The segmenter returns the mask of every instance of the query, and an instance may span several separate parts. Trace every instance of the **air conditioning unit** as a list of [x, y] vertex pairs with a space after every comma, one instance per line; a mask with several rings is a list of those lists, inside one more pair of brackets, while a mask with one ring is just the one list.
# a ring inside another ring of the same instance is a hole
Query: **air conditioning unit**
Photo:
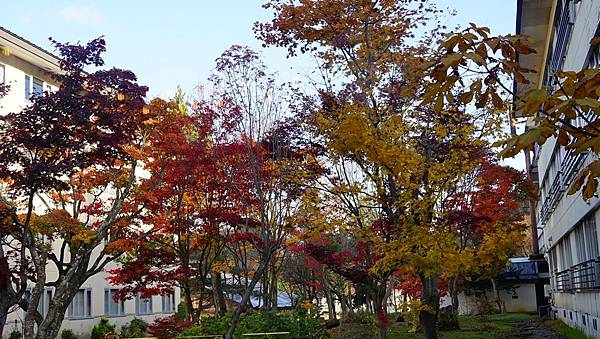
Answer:
[[547, 285], [544, 285], [544, 296], [546, 297], [550, 297], [551, 295], [551, 287], [548, 283]]

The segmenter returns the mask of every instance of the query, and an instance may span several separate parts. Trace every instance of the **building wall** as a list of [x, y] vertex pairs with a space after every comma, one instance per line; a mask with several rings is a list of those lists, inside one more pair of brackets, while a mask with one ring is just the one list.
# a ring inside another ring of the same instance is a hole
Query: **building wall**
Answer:
[[10, 85], [10, 89], [6, 96], [0, 99], [0, 115], [4, 115], [10, 112], [18, 112], [30, 102], [25, 99], [25, 74], [38, 78], [44, 81], [44, 90], [56, 91], [57, 84], [46, 71], [13, 55], [7, 56], [0, 54], [0, 65], [3, 65], [5, 69], [5, 83]]
[[[537, 313], [537, 308], [535, 288], [535, 284], [529, 284], [523, 283], [514, 285], [514, 291], [504, 290], [499, 291], [500, 300], [504, 303], [506, 312], [511, 313]], [[466, 315], [476, 315], [480, 313], [480, 300], [473, 296], [462, 293], [458, 294], [459, 304], [459, 314]], [[442, 298], [441, 305], [443, 307], [450, 306], [451, 302], [450, 298], [447, 296]], [[486, 294], [487, 300], [491, 302], [495, 297], [490, 289]]]
[[[567, 269], [587, 259], [579, 257], [578, 252], [588, 241], [581, 243], [573, 231], [581, 225], [584, 219], [595, 221], [596, 226], [595, 237], [600, 243], [600, 213], [598, 209], [600, 201], [597, 197], [587, 202], [583, 201], [580, 192], [570, 196], [565, 193], [572, 181], [562, 183], [560, 199], [547, 220], [540, 220], [540, 212], [549, 194], [550, 187], [557, 175], [565, 177], [566, 169], [561, 165], [568, 157], [564, 148], [556, 145], [556, 140], [552, 138], [546, 142], [536, 154], [536, 164], [539, 170], [540, 200], [537, 205], [538, 225], [544, 246], [542, 250], [550, 264], [551, 276], [551, 294], [554, 313], [558, 318], [573, 326], [581, 328], [589, 335], [600, 338], [599, 322], [600, 312], [600, 292], [583, 290], [559, 291], [555, 272]], [[561, 69], [568, 71], [578, 71], [587, 66], [591, 47], [590, 40], [595, 36], [600, 20], [600, 1], [592, 0], [574, 1], [575, 14], [571, 16], [572, 24]], [[558, 244], [570, 243], [571, 254], [561, 256]], [[589, 153], [579, 168], [583, 168], [598, 156]], [[557, 32], [555, 31], [550, 46], [556, 45]], [[569, 1], [558, 0], [559, 8], [561, 3], [569, 3]]]

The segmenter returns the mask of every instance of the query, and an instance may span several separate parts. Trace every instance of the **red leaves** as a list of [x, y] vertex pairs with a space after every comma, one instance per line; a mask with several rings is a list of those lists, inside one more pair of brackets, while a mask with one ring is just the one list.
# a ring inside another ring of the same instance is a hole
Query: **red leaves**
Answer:
[[150, 334], [160, 339], [167, 339], [176, 338], [179, 333], [185, 329], [189, 328], [193, 325], [191, 321], [186, 321], [178, 319], [174, 314], [170, 316], [156, 319], [153, 323], [149, 325], [147, 329]]
[[[70, 177], [83, 169], [95, 166], [113, 166], [116, 160], [127, 160], [128, 156], [122, 149], [122, 145], [130, 144], [139, 137], [139, 133], [142, 128], [141, 112], [147, 88], [137, 85], [135, 75], [129, 71], [117, 69], [89, 71], [88, 66], [99, 66], [103, 64], [101, 55], [105, 50], [104, 39], [98, 38], [83, 46], [54, 43], [61, 53], [61, 74], [52, 75], [60, 84], [57, 91], [32, 98], [32, 104], [19, 112], [9, 114], [1, 118], [0, 135], [0, 177], [14, 179], [12, 189], [24, 192], [33, 189], [47, 191], [51, 189], [64, 190], [69, 188], [63, 178]], [[125, 94], [125, 99], [120, 101], [113, 97], [111, 89]]]
[[322, 265], [326, 265], [330, 269], [348, 279], [354, 283], [367, 283], [369, 276], [369, 270], [370, 266], [363, 262], [365, 255], [365, 245], [360, 243], [357, 247], [355, 252], [348, 250], [338, 250], [329, 239], [323, 237], [319, 239], [310, 239], [305, 242], [304, 247], [304, 252]]

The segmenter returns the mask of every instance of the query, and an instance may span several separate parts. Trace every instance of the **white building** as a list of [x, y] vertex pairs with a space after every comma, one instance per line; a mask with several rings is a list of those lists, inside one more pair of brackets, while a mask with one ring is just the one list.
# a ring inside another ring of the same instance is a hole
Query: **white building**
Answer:
[[[541, 147], [536, 147], [532, 154], [530, 173], [539, 186], [539, 199], [536, 210], [538, 236], [540, 249], [550, 264], [551, 278], [546, 290], [551, 296], [553, 314], [568, 324], [582, 329], [590, 336], [600, 338], [600, 280], [599, 235], [597, 226], [600, 222], [600, 200], [595, 198], [587, 203], [582, 200], [581, 193], [569, 196], [565, 193], [579, 171], [596, 156], [589, 153], [576, 156], [557, 143], [555, 139], [550, 139]], [[520, 61], [538, 72], [530, 77], [533, 86], [540, 88], [553, 86], [554, 75], [557, 70], [578, 71], [585, 67], [597, 67], [599, 59], [598, 46], [590, 46], [590, 39], [599, 34], [600, 10], [600, 0], [518, 0], [517, 23], [517, 32], [532, 36], [536, 42], [537, 54], [522, 56]], [[517, 91], [523, 93], [527, 86], [518, 86]]]
[[[142, 319], [150, 323], [156, 318], [173, 314], [180, 299], [179, 290], [170, 296], [155, 296], [147, 300], [137, 298], [119, 303], [113, 301], [112, 296], [118, 287], [110, 286], [106, 280], [107, 272], [102, 272], [86, 280], [71, 304], [62, 325], [62, 329], [70, 329], [81, 338], [88, 337], [93, 326], [98, 323], [101, 317], [109, 317], [111, 323], [117, 325], [117, 329], [128, 323], [135, 317]], [[31, 96], [47, 91], [56, 90], [58, 84], [49, 76], [47, 72], [58, 72], [59, 68], [57, 57], [19, 36], [5, 29], [0, 26], [0, 83], [10, 84], [10, 89], [7, 95], [0, 100], [0, 115], [18, 111], [27, 105]], [[10, 332], [16, 327], [21, 330], [24, 310], [18, 310], [9, 314], [2, 338], [7, 338]], [[43, 314], [47, 311], [49, 298], [54, 294], [52, 288], [47, 288], [37, 309]], [[47, 276], [48, 281], [53, 281], [57, 274], [55, 267], [48, 265]], [[94, 253], [98, 254], [101, 248], [96, 248]], [[107, 270], [115, 267], [109, 264]]]

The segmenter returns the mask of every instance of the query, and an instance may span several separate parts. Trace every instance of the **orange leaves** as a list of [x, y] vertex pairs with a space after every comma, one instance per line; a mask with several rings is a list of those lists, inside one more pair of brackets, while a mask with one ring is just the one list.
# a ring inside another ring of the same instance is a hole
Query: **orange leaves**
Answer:
[[582, 192], [582, 198], [587, 201], [593, 197], [597, 197], [598, 182], [598, 178], [600, 178], [600, 160], [594, 160], [581, 171], [571, 185], [568, 190], [567, 194], [572, 195], [576, 193], [581, 190]]
[[122, 146], [123, 151], [130, 155], [133, 159], [137, 160], [141, 160], [145, 159], [145, 155], [143, 151], [138, 147], [133, 145], [126, 145]]

